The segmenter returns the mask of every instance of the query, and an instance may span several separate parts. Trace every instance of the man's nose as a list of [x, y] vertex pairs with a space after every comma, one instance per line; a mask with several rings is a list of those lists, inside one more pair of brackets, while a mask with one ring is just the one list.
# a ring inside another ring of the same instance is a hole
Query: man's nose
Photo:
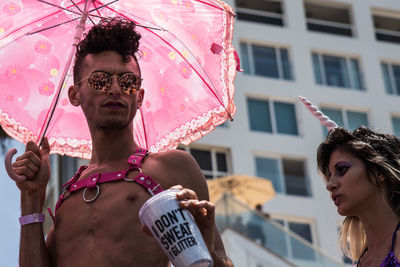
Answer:
[[113, 96], [120, 96], [122, 92], [119, 84], [119, 77], [115, 75], [113, 76], [111, 76], [111, 83], [109, 88], [108, 89], [107, 94]]

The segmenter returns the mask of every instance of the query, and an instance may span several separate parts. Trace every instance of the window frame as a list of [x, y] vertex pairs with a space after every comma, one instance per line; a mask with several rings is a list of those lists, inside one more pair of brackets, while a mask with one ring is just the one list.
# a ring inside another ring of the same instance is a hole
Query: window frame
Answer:
[[[303, 3], [304, 7], [306, 26], [307, 31], [325, 34], [329, 34], [331, 35], [352, 38], [356, 37], [356, 31], [354, 23], [354, 17], [353, 12], [352, 5], [343, 3], [333, 2], [325, 1], [327, 2], [318, 2], [305, 0]], [[348, 17], [349, 23], [341, 22], [325, 19], [315, 18], [309, 17], [307, 13], [311, 11], [307, 9], [307, 5], [317, 6], [323, 9], [327, 9], [346, 10], [348, 11]], [[321, 30], [310, 29], [311, 26], [308, 24], [314, 24], [320, 26], [331, 28], [331, 29], [348, 30], [349, 34], [334, 32], [323, 31]]]
[[[363, 113], [366, 115], [368, 125], [365, 126], [370, 127], [371, 125], [369, 111], [364, 110], [360, 109], [349, 108], [343, 107], [332, 106], [326, 105], [321, 105], [319, 108], [320, 111], [324, 113], [323, 109], [329, 109], [339, 111], [341, 112], [341, 114], [343, 121], [343, 125], [346, 129], [350, 129], [350, 126], [348, 116], [348, 112], [352, 112]], [[327, 133], [326, 127], [324, 126], [323, 125], [324, 133]], [[326, 135], [327, 134], [325, 134], [324, 139]], [[325, 114], [326, 116], [328, 115], [326, 114]]]
[[[400, 63], [397, 63], [386, 60], [381, 60], [380, 65], [382, 72], [383, 79], [385, 91], [386, 94], [392, 96], [400, 96], [400, 87], [399, 85], [399, 89], [397, 85], [396, 85], [394, 72], [393, 70], [393, 66], [399, 67], [400, 69]], [[388, 70], [389, 80], [392, 91], [392, 93], [390, 93], [388, 92], [388, 88], [386, 88], [385, 80], [384, 76], [385, 76], [383, 68], [384, 63], [385, 64], [388, 66]], [[399, 79], [400, 81], [400, 76]]]
[[[254, 153], [253, 158], [255, 172], [256, 170], [255, 176], [257, 176], [258, 170], [256, 160], [256, 158], [260, 158], [276, 160], [278, 161], [279, 179], [281, 180], [279, 181], [282, 191], [282, 192], [275, 191], [276, 193], [288, 196], [299, 197], [311, 198], [313, 197], [311, 185], [310, 181], [310, 177], [307, 166], [307, 159], [299, 157], [283, 155], [274, 155], [263, 153]], [[287, 193], [287, 186], [286, 175], [284, 171], [283, 160], [287, 160], [298, 161], [303, 163], [304, 178], [304, 184], [306, 195], [290, 194]], [[269, 179], [266, 177], [260, 177], [262, 178]]]
[[[398, 136], [396, 137], [400, 138], [400, 114], [390, 114], [391, 122], [392, 131], [393, 135]], [[395, 125], [394, 120], [398, 120], [399, 123], [398, 132], [396, 130], [396, 129]], [[398, 133], [399, 134], [395, 134], [397, 133]]]
[[[394, 28], [398, 28], [400, 24], [400, 13], [399, 11], [379, 9], [380, 8], [371, 8], [371, 11], [370, 11], [373, 24], [375, 39], [378, 42], [385, 42], [395, 44], [400, 44], [400, 30], [390, 29], [384, 26], [378, 26], [377, 28], [377, 23], [382, 23], [384, 19], [397, 21], [397, 23], [390, 23], [391, 26], [395, 25]], [[388, 22], [384, 22], [385, 25]]]
[[[248, 75], [265, 78], [286, 81], [295, 81], [293, 66], [292, 65], [292, 58], [289, 46], [273, 44], [265, 44], [243, 40], [239, 40], [239, 47], [245, 44], [246, 48], [247, 57], [248, 59], [249, 69], [248, 73], [244, 71], [243, 73]], [[278, 72], [278, 77], [269, 76], [261, 75], [256, 74], [255, 62], [253, 54], [253, 46], [257, 46], [265, 48], [269, 48], [274, 49], [275, 55], [276, 65]], [[284, 65], [282, 61], [282, 50], [286, 50], [288, 57], [289, 79], [284, 79], [284, 72], [283, 67]]]
[[[185, 145], [179, 145], [178, 149], [184, 150], [193, 156], [191, 153], [191, 150], [200, 150], [210, 152], [211, 156], [211, 166], [212, 170], [205, 170], [201, 169], [200, 164], [199, 166], [203, 174], [206, 178], [206, 179], [216, 179], [222, 177], [231, 175], [232, 173], [231, 153], [229, 148], [213, 147], [207, 146]], [[224, 153], [225, 155], [226, 160], [227, 172], [218, 171], [217, 153]], [[207, 175], [213, 176], [209, 178], [207, 178], [207, 177]]]
[[[270, 214], [272, 220], [273, 220], [280, 225], [287, 231], [291, 232], [295, 236], [305, 241], [310, 243], [312, 245], [318, 245], [317, 239], [316, 228], [316, 224], [315, 220], [310, 219], [306, 218], [291, 217], [272, 213], [273, 214]], [[312, 242], [310, 242], [303, 237], [289, 229], [289, 223], [305, 224], [309, 225], [310, 229], [311, 236]], [[291, 240], [291, 238], [287, 235], [285, 235], [286, 246], [287, 248], [288, 258], [302, 260], [293, 256], [293, 246]], [[279, 224], [278, 220], [283, 222], [283, 224]]]
[[[241, 2], [237, 0], [233, 2], [235, 2], [236, 10], [237, 17], [239, 21], [254, 23], [258, 23], [279, 27], [285, 27], [286, 25], [285, 12], [284, 7], [283, 0], [270, 1], [273, 2], [279, 2], [281, 11], [283, 11], [281, 13], [264, 10], [255, 9], [250, 7], [246, 7], [242, 6], [239, 2]], [[273, 18], [271, 19], [276, 19], [280, 21], [280, 23], [270, 23], [265, 21], [263, 22], [256, 20], [246, 19], [240, 18], [241, 14], [249, 15], [251, 16], [252, 15], [256, 17], [264, 17], [268, 19]]]
[[[311, 55], [312, 63], [313, 67], [314, 81], [316, 85], [321, 86], [337, 88], [342, 89], [362, 92], [366, 92], [367, 88], [364, 79], [363, 70], [361, 62], [361, 56], [355, 56], [325, 52], [324, 51], [312, 50]], [[324, 56], [331, 57], [335, 57], [340, 58], [345, 60], [346, 67], [348, 71], [347, 71], [349, 78], [349, 87], [329, 85], [327, 82], [327, 80], [324, 62]], [[356, 82], [354, 79], [354, 70], [351, 63], [352, 59], [356, 61], [358, 65], [358, 78], [360, 82], [360, 88], [356, 88]], [[313, 58], [315, 54], [318, 58], [318, 62], [321, 82], [319, 84], [315, 70], [316, 67], [314, 63], [314, 59]]]
[[[247, 94], [246, 99], [247, 111], [248, 115], [249, 129], [251, 132], [255, 132], [267, 134], [277, 134], [296, 137], [300, 137], [300, 132], [298, 120], [297, 104], [294, 103], [290, 101], [281, 100], [279, 99], [263, 98], [255, 97]], [[253, 100], [267, 102], [269, 107], [270, 118], [271, 124], [271, 132], [264, 131], [254, 130], [251, 128], [250, 119], [249, 100]], [[276, 102], [294, 105], [293, 106], [296, 125], [297, 134], [282, 133], [278, 131], [278, 125], [277, 125], [275, 108], [274, 103]]]

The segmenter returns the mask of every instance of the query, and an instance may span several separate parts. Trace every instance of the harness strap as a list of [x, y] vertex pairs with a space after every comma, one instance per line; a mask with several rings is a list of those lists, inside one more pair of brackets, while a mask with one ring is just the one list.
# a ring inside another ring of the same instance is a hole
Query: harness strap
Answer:
[[139, 173], [134, 179], [135, 182], [141, 185], [146, 188], [151, 195], [154, 195], [159, 193], [163, 191], [163, 190], [160, 185], [161, 184], [156, 183], [151, 177], [142, 173]]
[[128, 170], [138, 169], [140, 168], [148, 152], [148, 150], [146, 149], [141, 148], [137, 148], [134, 154], [130, 156], [128, 160], [128, 164], [130, 165], [130, 169]]
[[81, 165], [74, 177], [72, 177], [69, 181], [65, 183], [62, 187], [63, 188], [69, 189], [68, 186], [72, 184], [79, 179], [80, 176], [84, 169], [85, 170], [87, 167], [87, 165], [83, 165], [82, 167]]
[[[65, 189], [64, 190], [62, 194], [61, 194], [56, 204], [55, 210], [55, 214], [56, 212], [60, 206], [63, 200], [69, 195], [69, 191], [68, 191], [71, 185], [72, 184], [79, 179], [80, 176], [84, 169], [85, 170], [87, 167], [87, 165], [82, 165], [84, 166], [80, 166], [80, 167], [74, 177], [73, 177], [66, 183], [61, 187]], [[49, 209], [49, 213], [53, 220], [54, 223], [54, 217], [50, 210]], [[64, 194], [68, 193], [68, 195], [67, 196]]]
[[121, 170], [121, 171], [106, 173], [103, 174], [99, 173], [92, 174], [92, 175], [82, 180], [76, 182], [72, 184], [69, 190], [70, 193], [77, 191], [83, 188], [87, 188], [90, 189], [96, 187], [97, 184], [120, 180], [126, 178], [127, 170]]
[[[90, 202], [96, 199], [100, 191], [98, 184], [115, 181], [121, 180], [123, 179], [128, 182], [135, 182], [142, 186], [152, 195], [158, 194], [163, 191], [162, 187], [149, 176], [142, 173], [142, 171], [140, 168], [145, 158], [148, 153], [148, 149], [137, 148], [134, 154], [130, 156], [127, 163], [129, 164], [128, 169], [114, 172], [106, 173], [95, 173], [84, 179], [79, 181], [78, 180], [81, 174], [88, 166], [81, 166], [73, 178], [69, 181], [63, 185], [64, 191], [60, 196], [55, 208], [55, 213], [58, 210], [63, 200], [65, 200], [71, 193], [79, 190], [85, 188], [83, 195], [83, 197], [86, 202]], [[97, 192], [96, 196], [92, 199], [88, 200], [85, 198], [85, 194], [86, 190], [93, 188], [97, 188]], [[133, 170], [139, 170], [139, 172], [134, 179], [127, 179], [127, 174]]]

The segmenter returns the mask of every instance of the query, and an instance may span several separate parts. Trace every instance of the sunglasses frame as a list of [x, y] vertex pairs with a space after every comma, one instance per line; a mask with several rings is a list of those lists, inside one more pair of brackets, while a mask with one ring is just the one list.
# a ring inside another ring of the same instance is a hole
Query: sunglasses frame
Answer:
[[[123, 73], [119, 75], [115, 74], [114, 75], [110, 75], [109, 73], [102, 71], [95, 71], [75, 84], [78, 85], [84, 81], [84, 80], [88, 79], [88, 83], [91, 88], [96, 91], [102, 92], [104, 93], [108, 91], [111, 85], [113, 77], [117, 77], [118, 81], [118, 84], [121, 89], [125, 94], [132, 95], [136, 93], [140, 88], [143, 78], [140, 77], [132, 72]], [[92, 74], [93, 75], [97, 73], [100, 73], [105, 74], [108, 76], [109, 80], [106, 87], [103, 87], [100, 91], [99, 89], [95, 89], [95, 87], [91, 81]], [[124, 89], [122, 85], [121, 84], [121, 76], [126, 75], [126, 74], [130, 74], [134, 75], [137, 79], [138, 83], [134, 84], [135, 88], [131, 89]]]

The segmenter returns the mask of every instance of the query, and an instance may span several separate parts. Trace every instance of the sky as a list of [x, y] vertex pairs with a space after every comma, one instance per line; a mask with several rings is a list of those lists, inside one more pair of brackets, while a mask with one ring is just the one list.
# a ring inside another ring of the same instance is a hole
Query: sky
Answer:
[[4, 153], [14, 146], [18, 151], [18, 152], [14, 159], [24, 151], [24, 145], [16, 141], [9, 139], [5, 141], [6, 149], [4, 150], [0, 147], [0, 212], [1, 216], [0, 225], [0, 267], [14, 267], [18, 265], [18, 252], [20, 232], [19, 220], [18, 219], [20, 215], [20, 194], [15, 182], [9, 178], [5, 170], [4, 163]]

